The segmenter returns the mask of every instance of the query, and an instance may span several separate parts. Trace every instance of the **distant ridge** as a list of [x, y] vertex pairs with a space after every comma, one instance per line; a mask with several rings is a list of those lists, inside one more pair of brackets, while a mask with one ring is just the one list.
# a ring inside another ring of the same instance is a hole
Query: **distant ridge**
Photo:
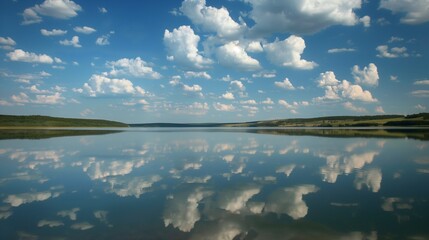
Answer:
[[394, 127], [392, 126], [401, 127], [422, 127], [426, 126], [429, 127], [429, 113], [418, 113], [420, 114], [406, 115], [408, 116], [400, 115], [385, 115], [363, 116], [334, 116], [311, 118], [280, 119], [276, 120], [257, 121], [233, 123], [153, 123], [133, 124], [129, 124], [130, 127]]
[[184, 128], [189, 127], [230, 127], [429, 127], [429, 112], [409, 115], [385, 115], [363, 116], [334, 116], [311, 118], [280, 119], [274, 120], [258, 121], [231, 123], [157, 123], [127, 124], [121, 122], [97, 119], [64, 118], [36, 115], [21, 116], [9, 115], [0, 115], [0, 127], [7, 128], [23, 128], [27, 127], [31, 128], [56, 127], [161, 127], [159, 128], [168, 127]]
[[21, 116], [11, 115], [0, 115], [0, 127], [37, 127], [128, 127], [128, 124], [123, 123], [114, 121], [103, 120], [99, 119], [90, 119], [68, 118], [52, 117], [48, 116], [34, 115]]

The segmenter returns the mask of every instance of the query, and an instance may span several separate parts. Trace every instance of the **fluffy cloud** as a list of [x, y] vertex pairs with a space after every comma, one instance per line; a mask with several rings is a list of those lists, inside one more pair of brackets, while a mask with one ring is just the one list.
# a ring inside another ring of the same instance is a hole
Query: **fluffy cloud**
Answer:
[[165, 30], [163, 40], [169, 54], [167, 59], [177, 62], [187, 67], [200, 69], [205, 68], [211, 64], [212, 64], [212, 60], [204, 57], [199, 53], [198, 48], [198, 44], [200, 40], [200, 37], [194, 33], [193, 29], [189, 26], [182, 26], [177, 29], [174, 29], [171, 33], [169, 30]]
[[251, 42], [247, 45], [246, 50], [248, 52], [263, 52], [263, 48], [260, 42], [258, 41], [253, 41]]
[[130, 75], [136, 77], [149, 78], [153, 79], [157, 79], [161, 78], [161, 74], [155, 71], [154, 71], [152, 67], [148, 66], [148, 63], [143, 60], [139, 57], [138, 57], [134, 59], [123, 58], [116, 61], [112, 61], [105, 64], [113, 69], [108, 73], [112, 76], [125, 75]]
[[403, 47], [394, 47], [390, 49], [389, 48], [387, 45], [381, 45], [376, 48], [376, 49], [378, 52], [377, 57], [382, 58], [391, 58], [408, 57], [409, 55], [407, 52], [407, 48]]
[[207, 114], [208, 110], [210, 109], [208, 103], [204, 102], [204, 103], [197, 102], [193, 102], [192, 104], [181, 107], [176, 107], [175, 109], [175, 113], [184, 114], [190, 115], [199, 116]]
[[345, 80], [344, 79], [341, 86], [340, 86], [342, 90], [342, 96], [353, 100], [358, 100], [366, 102], [376, 102], [377, 100], [378, 99], [373, 98], [371, 93], [367, 90], [363, 90], [361, 86], [357, 85], [354, 85]]
[[366, 109], [362, 107], [358, 107], [354, 105], [350, 102], [346, 102], [344, 103], [343, 104], [344, 108], [351, 111], [360, 113], [364, 113], [368, 111]]
[[317, 192], [319, 189], [314, 185], [300, 185], [302, 186], [291, 187], [278, 190], [274, 192], [269, 196], [265, 205], [264, 212], [271, 212], [279, 214], [287, 214], [295, 220], [302, 218], [306, 216], [308, 212], [308, 207], [304, 201], [303, 196], [308, 194]]
[[235, 68], [241, 70], [251, 71], [260, 69], [261, 67], [258, 61], [249, 56], [244, 49], [240, 46], [239, 41], [234, 41], [226, 44], [218, 48], [216, 53], [219, 63], [227, 67]]
[[64, 35], [68, 32], [65, 30], [57, 29], [53, 29], [49, 31], [50, 30], [42, 29], [40, 31], [43, 36], [59, 36]]
[[246, 28], [245, 24], [240, 25], [231, 18], [227, 9], [223, 7], [221, 8], [217, 8], [209, 6], [206, 6], [206, 0], [183, 0], [181, 8], [180, 6], [180, 11], [192, 21], [195, 25], [199, 25], [203, 29], [207, 31], [216, 32], [219, 37], [232, 37], [236, 38], [244, 32]]
[[23, 13], [23, 22], [21, 23], [25, 25], [30, 24], [37, 23], [42, 21], [42, 19], [39, 15], [52, 17], [59, 19], [68, 19], [77, 16], [78, 12], [82, 10], [81, 6], [77, 4], [71, 0], [46, 0], [41, 4], [37, 4], [30, 8], [25, 9]]
[[351, 26], [357, 24], [359, 21], [353, 10], [361, 8], [361, 0], [326, 0], [322, 2], [306, 0], [307, 1], [297, 0], [282, 1], [268, 0], [244, 0], [250, 3], [253, 9], [250, 13], [250, 17], [255, 21], [255, 26], [250, 30], [257, 35], [269, 35], [276, 32], [283, 33], [290, 32], [288, 33], [305, 34], [314, 33], [333, 25], [342, 25]]
[[230, 82], [230, 85], [233, 90], [240, 91], [242, 92], [246, 90], [245, 86], [244, 85], [241, 81], [235, 80], [234, 80]]
[[199, 97], [203, 97], [202, 88], [200, 85], [195, 84], [191, 86], [183, 83], [177, 78], [174, 79], [169, 82], [169, 83], [171, 86], [176, 87], [180, 89], [185, 92], [186, 95], [190, 95], [188, 94], [194, 95]]
[[229, 92], [225, 92], [227, 93], [222, 94], [222, 98], [229, 100], [234, 100], [235, 98], [233, 94], [234, 93]]
[[67, 210], [63, 210], [58, 212], [57, 214], [58, 216], [66, 218], [67, 217], [72, 221], [78, 220], [77, 219], [77, 212], [81, 210], [78, 208], [72, 208], [74, 209]]
[[91, 27], [86, 26], [80, 27], [76, 26], [78, 27], [74, 27], [73, 30], [76, 32], [86, 34], [90, 34], [96, 32], [96, 29], [95, 29]]
[[83, 87], [78, 89], [73, 89], [75, 92], [84, 93], [92, 97], [95, 97], [99, 95], [121, 95], [125, 94], [132, 95], [145, 95], [147, 94], [145, 90], [138, 86], [134, 86], [130, 80], [124, 79], [119, 79], [111, 78], [101, 75], [93, 74], [87, 83], [84, 83]]
[[38, 63], [51, 64], [55, 61], [54, 60], [53, 58], [45, 54], [38, 54], [30, 52], [27, 52], [20, 49], [16, 49], [12, 52], [7, 53], [7, 55], [11, 61], [16, 61], [32, 63]]
[[5, 37], [0, 37], [0, 45], [7, 45], [12, 46], [16, 45], [16, 43], [12, 38], [8, 37], [4, 38]]
[[184, 76], [187, 78], [198, 78], [211, 79], [211, 77], [208, 73], [204, 71], [205, 72], [196, 72], [192, 71], [188, 71], [184, 73]]
[[267, 55], [267, 58], [274, 64], [285, 67], [289, 67], [299, 69], [303, 69], [307, 70], [312, 69], [318, 65], [314, 62], [301, 59], [301, 54], [303, 53], [306, 46], [303, 38], [293, 35], [282, 41], [280, 41], [277, 39], [272, 43], [265, 44], [264, 49]]
[[380, 8], [388, 9], [394, 13], [405, 13], [405, 16], [400, 19], [401, 23], [408, 24], [417, 24], [424, 23], [429, 21], [429, 12], [427, 7], [429, 2], [426, 0], [402, 1], [404, 0], [381, 0], [380, 4]]
[[361, 18], [360, 17], [359, 22], [361, 22], [364, 26], [365, 27], [370, 27], [370, 23], [371, 19], [369, 16], [365, 16]]
[[73, 36], [71, 40], [64, 39], [64, 40], [59, 41], [60, 44], [66, 46], [72, 46], [76, 48], [78, 48], [82, 47], [79, 43], [79, 37], [77, 36]]
[[363, 90], [361, 86], [356, 84], [352, 84], [346, 80], [338, 81], [333, 71], [328, 71], [324, 73], [321, 73], [319, 78], [317, 81], [319, 87], [325, 88], [325, 96], [317, 98], [315, 99], [319, 101], [322, 100], [336, 100], [341, 99], [340, 95], [346, 99], [359, 100], [365, 102], [375, 102], [378, 100], [372, 97], [372, 93], [366, 90]]
[[233, 105], [229, 104], [224, 104], [217, 102], [213, 104], [214, 109], [218, 111], [223, 111], [227, 112], [234, 111], [235, 109], [235, 107]]
[[103, 35], [97, 38], [95, 43], [97, 44], [95, 45], [104, 46], [108, 45], [110, 44], [109, 40], [110, 36], [110, 34], [105, 34], [107, 35]]
[[277, 81], [274, 83], [277, 87], [289, 90], [295, 90], [295, 88], [289, 80], [290, 79], [286, 78], [281, 82], [277, 82]]
[[365, 67], [361, 70], [360, 70], [358, 65], [355, 65], [352, 69], [352, 74], [357, 84], [363, 84], [371, 86], [377, 86], [378, 84], [379, 77], [377, 67], [374, 63], [371, 63], [367, 66], [369, 67]]

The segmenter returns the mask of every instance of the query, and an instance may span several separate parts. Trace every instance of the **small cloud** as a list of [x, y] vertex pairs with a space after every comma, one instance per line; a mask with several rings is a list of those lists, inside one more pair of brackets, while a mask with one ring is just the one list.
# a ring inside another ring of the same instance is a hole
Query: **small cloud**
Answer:
[[8, 37], [4, 38], [5, 37], [0, 37], [0, 45], [7, 45], [12, 46], [16, 45], [16, 43], [12, 38]]
[[420, 104], [416, 104], [418, 105], [414, 106], [414, 108], [420, 111], [425, 111], [427, 108], [424, 106]]
[[358, 107], [354, 105], [350, 102], [346, 102], [344, 103], [343, 104], [344, 108], [348, 110], [360, 113], [364, 113], [368, 111], [366, 109], [362, 107]]
[[100, 7], [98, 8], [100, 13], [104, 13], [102, 14], [108, 13], [108, 10], [104, 7]]
[[43, 36], [61, 36], [66, 34], [67, 32], [66, 30], [56, 29], [49, 30], [43, 29], [40, 30], [40, 31]]
[[78, 27], [74, 27], [73, 30], [76, 32], [84, 34], [90, 34], [96, 32], [96, 29], [95, 29], [91, 27], [86, 26], [80, 27], [76, 26]]
[[380, 106], [378, 106], [375, 108], [375, 112], [382, 114], [386, 114], [385, 113], [384, 109]]
[[12, 61], [16, 61], [32, 63], [38, 63], [51, 64], [55, 61], [54, 60], [53, 58], [45, 54], [38, 54], [30, 52], [27, 52], [20, 49], [15, 49], [15, 50], [6, 54], [9, 58]]
[[290, 79], [286, 78], [281, 82], [276, 82], [274, 83], [277, 87], [289, 90], [295, 90], [295, 88], [289, 80]]
[[359, 22], [361, 22], [364, 26], [366, 28], [370, 27], [370, 23], [371, 19], [369, 16], [365, 16], [361, 18], [360, 17]]
[[429, 97], [429, 90], [415, 90], [417, 91], [412, 91], [411, 94], [415, 97]]
[[111, 35], [110, 34], [107, 34], [103, 35], [97, 38], [95, 43], [97, 44], [95, 45], [103, 46], [110, 45], [110, 44], [109, 40]]
[[396, 82], [400, 81], [398, 79], [398, 76], [394, 75], [390, 75], [389, 79], [392, 81]]
[[416, 81], [415, 80], [414, 85], [429, 85], [429, 80], [422, 80], [418, 81]]
[[357, 50], [353, 48], [332, 48], [334, 49], [330, 49], [326, 52], [331, 53], [335, 53], [350, 52], [354, 52]]
[[378, 52], [377, 57], [382, 58], [394, 58], [407, 57], [411, 56], [407, 53], [407, 48], [405, 47], [395, 47], [388, 49], [390, 48], [386, 45], [381, 45], [376, 48], [376, 49]]
[[72, 46], [76, 48], [78, 48], [82, 47], [79, 43], [79, 37], [77, 36], [73, 36], [71, 40], [64, 39], [64, 40], [59, 41], [60, 44], [66, 46]]

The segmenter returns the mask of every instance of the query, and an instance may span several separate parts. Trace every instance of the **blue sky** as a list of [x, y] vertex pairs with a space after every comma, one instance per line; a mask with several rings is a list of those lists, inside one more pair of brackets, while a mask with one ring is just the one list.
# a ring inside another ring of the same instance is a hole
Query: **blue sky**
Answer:
[[291, 0], [285, 1], [263, 0], [233, 0], [219, 1], [199, 0], [157, 1], [91, 1], [51, 0], [39, 1], [5, 0], [0, 3], [1, 22], [0, 29], [0, 114], [34, 114], [67, 117], [102, 118], [132, 123], [141, 122], [227, 122], [340, 115], [408, 114], [427, 111], [429, 104], [429, 0], [362, 0]]

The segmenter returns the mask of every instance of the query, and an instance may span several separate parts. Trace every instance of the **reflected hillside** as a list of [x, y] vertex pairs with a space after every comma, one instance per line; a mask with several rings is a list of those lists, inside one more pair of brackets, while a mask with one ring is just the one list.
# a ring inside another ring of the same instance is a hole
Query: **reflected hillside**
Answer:
[[315, 128], [309, 128], [301, 129], [303, 128], [296, 129], [290, 128], [288, 129], [246, 129], [246, 132], [252, 133], [267, 134], [283, 135], [300, 136], [309, 136], [332, 137], [360, 137], [383, 138], [408, 138], [422, 140], [429, 140], [429, 128], [397, 128], [393, 129], [385, 128], [363, 129], [347, 129], [339, 128], [335, 129]]
[[101, 135], [117, 133], [122, 132], [119, 130], [89, 130], [67, 129], [0, 129], [0, 140], [13, 139], [43, 139], [59, 137], [73, 136], [96, 135]]

